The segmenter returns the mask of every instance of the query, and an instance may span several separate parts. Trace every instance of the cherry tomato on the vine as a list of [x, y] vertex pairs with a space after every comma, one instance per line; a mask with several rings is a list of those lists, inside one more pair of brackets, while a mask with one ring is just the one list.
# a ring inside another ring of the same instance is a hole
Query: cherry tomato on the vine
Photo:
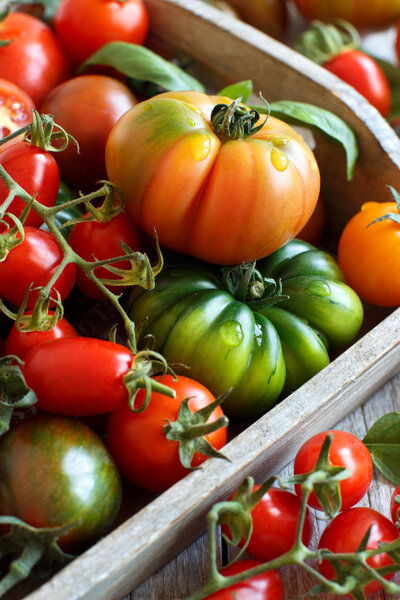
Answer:
[[109, 42], [120, 41], [138, 44], [143, 44], [147, 36], [149, 26], [147, 9], [143, 0], [61, 0], [54, 19], [54, 24], [57, 35], [66, 54], [74, 66], [79, 65], [103, 45]]
[[[32, 121], [32, 110], [35, 106], [33, 101], [25, 91], [17, 85], [5, 79], [0, 79], [0, 139], [7, 137], [11, 133], [23, 127]], [[4, 147], [0, 147], [1, 152]]]
[[[124, 242], [133, 251], [139, 250], [140, 246], [138, 235], [134, 226], [125, 213], [120, 213], [109, 221], [103, 223], [96, 221], [82, 222], [75, 225], [69, 237], [69, 243], [73, 250], [83, 258], [91, 262], [95, 258], [101, 260], [124, 255], [120, 242]], [[98, 286], [89, 279], [81, 269], [77, 269], [76, 287], [83, 293], [89, 297], [96, 299], [105, 299], [105, 296]], [[118, 275], [114, 274], [103, 267], [99, 267], [93, 272], [98, 278], [118, 279]], [[130, 265], [128, 260], [111, 263], [111, 266], [121, 269], [129, 269]], [[120, 294], [127, 288], [123, 286], [107, 286], [113, 293]]]
[[[252, 577], [241, 582], [233, 585], [228, 588], [218, 591], [207, 597], [206, 600], [284, 600], [284, 588], [281, 577], [278, 570], [272, 570]], [[223, 576], [232, 576], [262, 564], [263, 563], [253, 560], [242, 560], [219, 570]]]
[[400, 500], [400, 485], [398, 485], [393, 492], [391, 498], [390, 508], [391, 516], [393, 523], [398, 526], [400, 522], [400, 503], [395, 500], [398, 496]]
[[[319, 542], [319, 548], [325, 548], [337, 553], [355, 552], [358, 548], [369, 528], [371, 529], [366, 549], [377, 549], [381, 543], [387, 543], [397, 539], [399, 534], [392, 522], [382, 514], [368, 507], [353, 507], [338, 514], [328, 525], [323, 532]], [[390, 557], [385, 553], [381, 553], [369, 558], [367, 562], [372, 568], [377, 569], [392, 564]], [[334, 578], [334, 570], [328, 561], [324, 560], [320, 565], [321, 574], [330, 579]], [[377, 581], [373, 580], [365, 586], [364, 590], [366, 597], [374, 593], [383, 586]], [[391, 575], [386, 576], [390, 579]]]
[[[25, 237], [23, 241], [12, 249], [0, 264], [0, 295], [16, 305], [21, 305], [29, 285], [33, 287], [44, 286], [49, 282], [62, 261], [64, 255], [56, 239], [52, 233], [34, 227], [24, 226]], [[66, 298], [74, 285], [76, 272], [75, 264], [69, 263], [64, 268], [52, 288], [51, 297], [55, 299], [54, 289], [58, 291], [62, 300]], [[37, 291], [32, 291], [29, 296], [27, 304], [28, 309], [33, 307], [37, 299]]]
[[[294, 463], [294, 471], [295, 475], [309, 473], [314, 467], [327, 434], [332, 433], [333, 437], [329, 452], [329, 459], [332, 465], [347, 468], [352, 474], [340, 482], [341, 502], [341, 510], [349, 508], [357, 503], [367, 492], [371, 483], [373, 470], [373, 464], [371, 456], [365, 444], [354, 435], [348, 432], [337, 430], [330, 430], [316, 434], [308, 439], [297, 452]], [[307, 503], [317, 509], [321, 509], [315, 494], [312, 492]], [[300, 486], [296, 486], [296, 493], [301, 494]]]
[[[193, 412], [201, 409], [214, 401], [215, 397], [202, 384], [181, 375], [175, 379], [170, 375], [166, 375], [160, 381], [176, 391], [176, 399], [171, 399], [157, 392], [153, 392], [148, 406], [143, 412], [133, 413], [127, 404], [110, 415], [107, 428], [107, 444], [119, 469], [124, 476], [138, 486], [153, 491], [164, 491], [188, 473], [181, 463], [179, 457], [179, 446], [177, 441], [167, 439], [163, 430], [164, 425], [169, 421], [176, 421], [179, 409], [184, 399], [189, 398], [189, 407]], [[217, 449], [221, 448], [226, 442], [227, 436], [225, 427], [206, 435], [205, 439]], [[207, 458], [196, 451], [191, 462], [191, 467], [197, 467]], [[218, 406], [209, 417], [208, 422], [214, 421], [223, 415], [222, 409]], [[137, 405], [141, 404], [142, 390], [137, 395]]]
[[31, 98], [38, 105], [48, 93], [54, 87], [68, 76], [68, 69], [66, 59], [57, 38], [48, 25], [37, 18], [22, 12], [10, 12], [0, 24], [0, 42], [10, 42], [4, 45], [0, 44], [0, 72], [2, 77], [16, 84], [24, 90]]

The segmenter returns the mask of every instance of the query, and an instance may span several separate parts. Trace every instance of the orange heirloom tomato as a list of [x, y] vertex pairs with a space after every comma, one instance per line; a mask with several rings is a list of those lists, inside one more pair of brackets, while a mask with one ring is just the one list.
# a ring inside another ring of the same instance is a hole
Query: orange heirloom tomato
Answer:
[[353, 288], [362, 299], [379, 306], [391, 307], [400, 305], [400, 282], [399, 278], [400, 264], [400, 224], [389, 218], [380, 221], [370, 225], [373, 221], [390, 213], [400, 219], [399, 211], [396, 202], [366, 202], [360, 210], [347, 224], [341, 235], [338, 248], [338, 261], [345, 275], [347, 283]]
[[228, 264], [253, 261], [268, 255], [296, 236], [311, 216], [318, 198], [320, 187], [320, 174], [314, 155], [301, 136], [285, 123], [273, 117], [265, 118], [241, 105], [233, 107], [231, 99], [190, 91], [164, 93], [141, 103], [123, 115], [112, 129], [106, 145], [106, 163], [108, 178], [120, 187], [125, 197], [127, 213], [140, 228], [152, 236], [156, 230], [160, 243], [175, 251], [192, 255], [211, 263]]
[[294, 0], [295, 4], [303, 16], [309, 20], [319, 19], [327, 21], [331, 21], [340, 18], [348, 21], [359, 27], [375, 27], [386, 25], [400, 18], [400, 0], [322, 0]]

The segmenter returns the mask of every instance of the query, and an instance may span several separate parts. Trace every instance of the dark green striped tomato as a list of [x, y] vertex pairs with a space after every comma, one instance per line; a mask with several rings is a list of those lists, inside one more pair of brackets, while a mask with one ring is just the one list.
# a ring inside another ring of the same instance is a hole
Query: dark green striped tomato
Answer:
[[[286, 395], [301, 385], [329, 363], [328, 346], [336, 349], [345, 346], [351, 342], [359, 330], [363, 315], [362, 305], [358, 297], [343, 281], [343, 274], [331, 256], [300, 240], [293, 240], [269, 257], [258, 262], [247, 292], [235, 284], [235, 272], [224, 279], [220, 268], [183, 258], [167, 265], [157, 278], [155, 288], [149, 292], [136, 288], [130, 297], [129, 312], [134, 321], [143, 324], [140, 335], [152, 334], [155, 339], [155, 347], [171, 363], [182, 363], [190, 367], [190, 376], [200, 382], [218, 396], [232, 386], [232, 391], [224, 401], [223, 410], [231, 416], [254, 416], [265, 413], [282, 393]], [[277, 293], [287, 297], [278, 301]], [[279, 279], [283, 287], [279, 291]]]
[[73, 552], [81, 550], [95, 541], [109, 529], [117, 516], [121, 499], [121, 483], [119, 474], [107, 450], [101, 440], [90, 428], [79, 421], [60, 417], [40, 415], [23, 421], [0, 438], [0, 471], [2, 475], [0, 490], [0, 514], [16, 516], [32, 526], [40, 528], [56, 526], [76, 522], [58, 541], [63, 550]]

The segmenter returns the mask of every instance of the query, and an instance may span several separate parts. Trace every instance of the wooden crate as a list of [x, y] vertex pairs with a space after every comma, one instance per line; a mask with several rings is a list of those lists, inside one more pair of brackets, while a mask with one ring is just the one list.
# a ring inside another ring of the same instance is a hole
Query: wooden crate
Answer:
[[[400, 311], [379, 311], [370, 311], [366, 324], [378, 323], [320, 373], [233, 439], [224, 450], [231, 462], [212, 460], [161, 495], [139, 494], [132, 487], [128, 503], [131, 511], [140, 504], [144, 507], [118, 526], [115, 530], [26, 598], [32, 600], [118, 600], [194, 540], [205, 528], [205, 515], [212, 504], [228, 495], [248, 474], [263, 478], [279, 469], [291, 459], [301, 442], [311, 434], [334, 425], [369, 396], [400, 369]], [[194, 59], [194, 71], [206, 79], [207, 85], [216, 89], [232, 82], [250, 78], [269, 100], [290, 99], [321, 105], [342, 117], [355, 131], [361, 151], [352, 183], [346, 182], [344, 153], [340, 148], [318, 137], [316, 152], [322, 175], [322, 194], [327, 205], [330, 235], [335, 238], [345, 222], [366, 200], [388, 200], [387, 183], [400, 189], [400, 140], [383, 118], [356, 92], [334, 76], [278, 42], [242, 23], [220, 13], [199, 0], [146, 0], [151, 20], [150, 46], [169, 57], [178, 49]]]

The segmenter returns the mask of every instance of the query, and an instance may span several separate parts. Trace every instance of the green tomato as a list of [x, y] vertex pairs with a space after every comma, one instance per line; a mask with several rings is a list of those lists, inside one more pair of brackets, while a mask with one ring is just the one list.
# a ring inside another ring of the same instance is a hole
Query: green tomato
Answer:
[[156, 280], [155, 288], [150, 291], [135, 289], [131, 295], [128, 308], [131, 318], [142, 325], [141, 338], [150, 334], [155, 339], [155, 346], [174, 367], [178, 373], [184, 373], [206, 386], [217, 396], [232, 388], [224, 403], [224, 411], [232, 417], [253, 417], [264, 413], [283, 395], [291, 393], [330, 362], [327, 346], [336, 348], [346, 345], [355, 337], [362, 323], [363, 311], [359, 298], [343, 281], [343, 274], [331, 256], [300, 240], [293, 240], [270, 256], [258, 262], [250, 274], [249, 281], [245, 282], [245, 267], [240, 267], [224, 275], [221, 268], [184, 257], [166, 261], [166, 266]]

